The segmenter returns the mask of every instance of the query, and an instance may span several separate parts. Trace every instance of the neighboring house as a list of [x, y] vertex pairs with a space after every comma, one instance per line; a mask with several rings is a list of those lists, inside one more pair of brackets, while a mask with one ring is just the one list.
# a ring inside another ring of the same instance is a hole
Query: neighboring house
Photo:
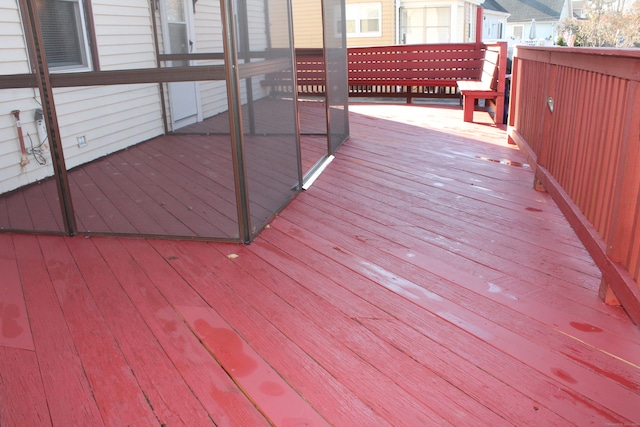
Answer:
[[[220, 5], [218, 0], [123, 0], [39, 0], [38, 5], [48, 65], [52, 73], [74, 73], [141, 68], [155, 68], [157, 63], [153, 16], [155, 12], [160, 53], [223, 52]], [[163, 134], [165, 112], [170, 131], [228, 110], [225, 80], [159, 84], [135, 84], [88, 87], [59, 88], [54, 90], [57, 115], [67, 167], [71, 168], [116, 151]], [[46, 133], [39, 129], [37, 120], [41, 104], [37, 89], [0, 89], [0, 194], [53, 175], [48, 149], [41, 149], [45, 166], [33, 160], [27, 165], [20, 165], [20, 147], [16, 122], [11, 112], [20, 109], [20, 120], [27, 148], [46, 143]], [[0, 74], [30, 74], [31, 66], [20, 12], [16, 1], [0, 0]], [[271, 47], [264, 15], [266, 0], [246, 0], [252, 49], [261, 50]], [[268, 93], [254, 80], [253, 96], [256, 100]], [[278, 22], [270, 22], [271, 26], [278, 28]], [[174, 61], [174, 65], [185, 65], [180, 61]], [[213, 60], [202, 63], [217, 63]]]
[[399, 9], [400, 13], [399, 42], [403, 44], [430, 43], [454, 43], [475, 41], [475, 32], [477, 8], [483, 0], [402, 0]]
[[506, 38], [507, 22], [510, 13], [505, 9], [495, 0], [486, 0], [482, 3], [483, 13], [483, 28], [482, 37], [483, 41], [488, 41], [505, 40]]
[[[395, 0], [382, 0], [378, 1], [364, 0], [346, 0], [345, 10], [347, 34], [347, 46], [378, 46], [395, 44], [397, 36], [396, 21], [396, 11]], [[296, 48], [317, 48], [322, 47], [322, 6], [320, 0], [293, 0], [294, 34]]]
[[347, 46], [369, 46], [394, 44], [396, 37], [396, 13], [394, 1], [373, 1], [347, 0], [345, 8], [347, 40]]
[[[476, 10], [483, 0], [346, 0], [347, 47], [405, 44], [463, 42], [475, 41]], [[294, 30], [296, 47], [322, 47], [322, 28], [320, 2], [316, 0], [293, 0]]]
[[[557, 36], [557, 27], [559, 22], [569, 16], [569, 0], [496, 0], [498, 4], [510, 13], [507, 22], [506, 38], [517, 44], [519, 43], [538, 44], [545, 40], [554, 40]], [[532, 25], [534, 28], [532, 32]]]

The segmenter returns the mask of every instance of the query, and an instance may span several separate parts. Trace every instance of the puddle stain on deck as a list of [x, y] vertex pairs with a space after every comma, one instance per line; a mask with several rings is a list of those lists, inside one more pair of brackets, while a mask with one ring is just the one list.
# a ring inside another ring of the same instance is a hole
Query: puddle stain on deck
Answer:
[[443, 301], [442, 297], [416, 284], [396, 275], [389, 271], [379, 266], [366, 261], [361, 261], [361, 265], [364, 267], [368, 277], [372, 280], [378, 283], [384, 287], [398, 294], [415, 301], [420, 301], [425, 297], [430, 300], [437, 301]]
[[519, 299], [518, 297], [509, 293], [504, 292], [503, 288], [493, 283], [489, 282], [488, 283], [488, 291], [489, 293], [498, 294], [502, 295], [507, 298], [516, 301], [520, 300]]
[[1, 332], [3, 338], [13, 339], [19, 337], [24, 332], [24, 328], [19, 325], [18, 321], [21, 317], [20, 308], [15, 304], [6, 304], [0, 303], [1, 323]]
[[[35, 349], [28, 316], [23, 292], [20, 283], [21, 279], [15, 263], [10, 261], [8, 256], [0, 253], [0, 271], [2, 274], [0, 280], [0, 346], [17, 349], [34, 351]], [[13, 246], [2, 242], [5, 250]]]
[[243, 344], [239, 336], [235, 332], [230, 329], [220, 328], [215, 328], [210, 325], [203, 319], [197, 319], [194, 323], [194, 327], [203, 343], [216, 343], [214, 357], [225, 361], [225, 368], [232, 376], [241, 378], [249, 375], [256, 371], [257, 367], [257, 362], [243, 351]]
[[289, 426], [328, 426], [327, 421], [320, 415], [274, 369], [213, 309], [208, 307], [174, 307], [197, 338], [210, 354], [268, 421], [274, 425]]
[[576, 329], [585, 332], [603, 332], [603, 329], [600, 328], [586, 323], [574, 322], [570, 322], [570, 325]]

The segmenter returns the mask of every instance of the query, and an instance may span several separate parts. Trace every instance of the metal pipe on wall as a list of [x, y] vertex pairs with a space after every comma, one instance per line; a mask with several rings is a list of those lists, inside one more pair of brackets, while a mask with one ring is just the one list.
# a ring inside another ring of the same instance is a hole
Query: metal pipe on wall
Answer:
[[24, 140], [20, 118], [20, 110], [13, 110], [11, 113], [15, 120], [19, 141], [21, 152], [21, 160], [20, 164], [22, 167], [26, 166], [29, 162], [27, 155], [26, 148]]

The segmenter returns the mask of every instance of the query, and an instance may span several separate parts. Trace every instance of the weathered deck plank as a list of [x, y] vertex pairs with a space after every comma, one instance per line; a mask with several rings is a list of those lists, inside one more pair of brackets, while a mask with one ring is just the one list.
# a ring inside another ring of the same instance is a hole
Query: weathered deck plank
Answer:
[[[44, 400], [48, 409], [50, 421], [53, 425], [104, 425], [99, 408], [93, 397], [92, 389], [58, 300], [36, 236], [21, 236], [15, 235], [13, 240], [30, 322], [44, 394], [35, 401]], [[24, 399], [19, 404], [31, 406], [31, 402]], [[11, 390], [10, 393], [18, 393], [20, 390]]]

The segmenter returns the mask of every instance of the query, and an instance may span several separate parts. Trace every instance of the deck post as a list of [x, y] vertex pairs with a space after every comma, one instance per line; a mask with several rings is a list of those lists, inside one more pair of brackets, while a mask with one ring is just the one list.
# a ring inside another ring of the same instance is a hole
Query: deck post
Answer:
[[477, 7], [476, 20], [475, 37], [475, 41], [476, 47], [478, 50], [480, 49], [482, 44], [483, 24], [483, 8], [481, 7]]
[[34, 0], [24, 0], [19, 2], [25, 24], [30, 30], [26, 32], [32, 35], [26, 37], [30, 52], [33, 52], [32, 57], [39, 93], [42, 101], [42, 107], [47, 130], [54, 174], [65, 233], [69, 235], [74, 235], [77, 229], [67, 171], [62, 145], [52, 86], [44, 46], [36, 4]]

